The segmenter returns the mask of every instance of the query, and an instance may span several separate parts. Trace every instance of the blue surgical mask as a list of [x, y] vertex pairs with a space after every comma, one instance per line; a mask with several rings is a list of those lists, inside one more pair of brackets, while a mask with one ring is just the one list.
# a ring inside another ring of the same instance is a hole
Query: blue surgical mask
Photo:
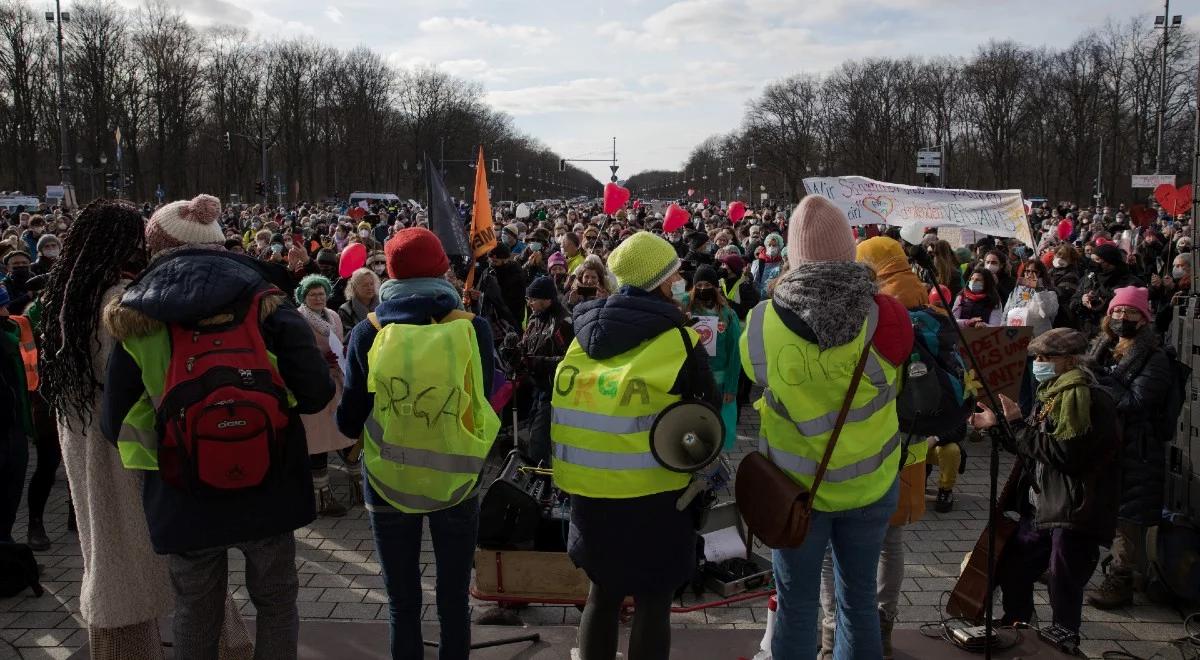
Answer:
[[1039, 382], [1043, 382], [1051, 380], [1058, 376], [1054, 362], [1034, 361], [1032, 364], [1032, 376]]
[[970, 290], [975, 293], [982, 293], [984, 290], [984, 283], [976, 281], [972, 281], [969, 285]]
[[671, 291], [673, 298], [681, 303], [686, 302], [687, 296], [687, 284], [683, 279], [679, 279], [671, 284]]
[[540, 252], [543, 247], [543, 243], [536, 241], [528, 243], [529, 249], [534, 252]]

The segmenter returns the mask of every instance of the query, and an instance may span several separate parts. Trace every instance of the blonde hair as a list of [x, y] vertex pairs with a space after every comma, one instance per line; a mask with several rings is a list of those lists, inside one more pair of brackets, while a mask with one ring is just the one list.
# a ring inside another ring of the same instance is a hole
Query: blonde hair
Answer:
[[378, 296], [381, 283], [379, 276], [368, 268], [364, 267], [354, 270], [350, 277], [347, 285], [351, 295], [348, 297], [353, 297], [357, 290], [358, 285], [365, 280], [371, 280], [375, 286], [376, 296]]

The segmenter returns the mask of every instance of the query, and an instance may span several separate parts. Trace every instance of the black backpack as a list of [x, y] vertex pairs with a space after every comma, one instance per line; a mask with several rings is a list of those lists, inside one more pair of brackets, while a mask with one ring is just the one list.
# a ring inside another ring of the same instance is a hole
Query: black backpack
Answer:
[[31, 589], [36, 597], [43, 596], [44, 590], [39, 581], [40, 577], [40, 571], [32, 551], [27, 545], [15, 543], [0, 543], [0, 598], [15, 597], [27, 588]]

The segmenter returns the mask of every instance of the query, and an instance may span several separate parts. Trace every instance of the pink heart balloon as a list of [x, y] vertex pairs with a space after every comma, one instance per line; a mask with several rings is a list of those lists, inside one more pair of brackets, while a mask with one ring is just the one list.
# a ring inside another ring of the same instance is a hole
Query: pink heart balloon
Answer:
[[686, 225], [690, 218], [690, 214], [685, 210], [673, 202], [664, 214], [663, 231], [668, 233], [676, 231]]
[[358, 243], [353, 243], [345, 248], [341, 256], [339, 264], [339, 271], [340, 277], [344, 278], [348, 277], [356, 270], [363, 267], [366, 262], [367, 252], [365, 245]]
[[620, 186], [612, 182], [608, 182], [604, 188], [604, 213], [611, 214], [624, 207], [625, 203], [630, 199], [631, 194], [628, 189]]
[[730, 222], [735, 224], [741, 220], [746, 214], [746, 208], [744, 203], [740, 201], [734, 201], [729, 207], [727, 215], [728, 215]]

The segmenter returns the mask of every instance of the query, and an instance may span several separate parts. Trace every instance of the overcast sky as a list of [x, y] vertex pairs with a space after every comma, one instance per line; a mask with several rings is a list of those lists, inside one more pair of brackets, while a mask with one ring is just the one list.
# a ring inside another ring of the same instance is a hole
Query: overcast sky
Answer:
[[[825, 72], [845, 60], [875, 56], [968, 55], [989, 39], [1012, 39], [1031, 45], [1064, 45], [1111, 18], [1123, 21], [1140, 14], [1150, 23], [1164, 5], [1156, 0], [681, 0], [542, 1], [490, 0], [169, 0], [197, 24], [234, 23], [268, 35], [310, 36], [343, 49], [366, 44], [400, 67], [430, 64], [485, 84], [490, 104], [513, 115], [519, 127], [569, 158], [606, 158], [615, 135], [622, 179], [644, 169], [677, 169], [693, 146], [710, 135], [738, 126], [746, 104], [765, 84], [797, 72]], [[1200, 26], [1200, 0], [1174, 0], [1170, 13], [1184, 15], [1189, 28]], [[609, 177], [605, 164], [588, 167], [602, 181]]]

